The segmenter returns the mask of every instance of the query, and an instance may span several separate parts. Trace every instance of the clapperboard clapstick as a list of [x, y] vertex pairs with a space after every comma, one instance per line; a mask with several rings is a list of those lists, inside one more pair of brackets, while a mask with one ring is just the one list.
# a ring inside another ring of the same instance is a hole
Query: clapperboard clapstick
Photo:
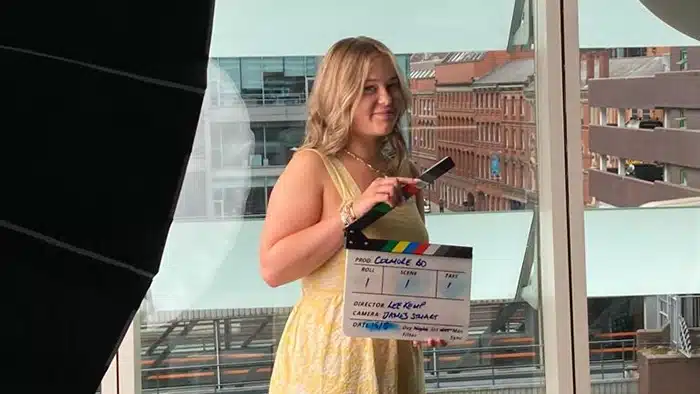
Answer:
[[[449, 156], [444, 158], [428, 169], [418, 178], [419, 182], [416, 185], [410, 184], [402, 186], [402, 193], [405, 201], [416, 194], [421, 190], [433, 183], [441, 176], [456, 166], [454, 162]], [[392, 210], [392, 207], [388, 204], [383, 202], [377, 204], [369, 211], [350, 225], [347, 230], [354, 230], [355, 234], [361, 231]]]

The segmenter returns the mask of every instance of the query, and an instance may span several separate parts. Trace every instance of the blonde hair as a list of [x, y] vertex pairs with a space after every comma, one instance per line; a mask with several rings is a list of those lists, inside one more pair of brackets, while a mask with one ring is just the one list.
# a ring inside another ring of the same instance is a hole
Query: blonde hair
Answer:
[[382, 150], [389, 162], [389, 171], [396, 174], [408, 155], [406, 144], [400, 130], [400, 119], [406, 112], [410, 103], [410, 93], [393, 54], [384, 44], [372, 38], [360, 36], [342, 39], [333, 45], [324, 57], [314, 83], [313, 89], [308, 102], [308, 115], [304, 142], [300, 149], [313, 148], [327, 155], [335, 155], [346, 147], [354, 114], [361, 97], [373, 61], [380, 57], [384, 57], [390, 61], [396, 72], [400, 86], [400, 102], [396, 102], [397, 121], [393, 129], [385, 138]]

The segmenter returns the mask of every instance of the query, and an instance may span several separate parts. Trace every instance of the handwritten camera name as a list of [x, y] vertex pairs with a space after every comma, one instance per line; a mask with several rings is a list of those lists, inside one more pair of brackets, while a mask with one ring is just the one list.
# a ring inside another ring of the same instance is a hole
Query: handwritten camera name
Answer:
[[378, 318], [385, 320], [390, 319], [418, 321], [434, 321], [438, 319], [439, 314], [435, 313], [421, 313], [419, 310], [427, 304], [427, 300], [418, 303], [410, 301], [391, 301], [386, 304], [381, 302], [371, 302], [355, 301], [353, 304], [354, 307], [365, 308], [376, 308], [385, 311], [365, 310], [353, 310], [352, 316]]

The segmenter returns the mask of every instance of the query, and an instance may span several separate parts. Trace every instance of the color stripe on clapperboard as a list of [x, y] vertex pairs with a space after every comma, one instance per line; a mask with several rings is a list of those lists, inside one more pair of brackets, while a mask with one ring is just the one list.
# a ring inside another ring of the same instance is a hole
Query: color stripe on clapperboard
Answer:
[[472, 259], [472, 248], [470, 247], [413, 242], [389, 240], [372, 240], [371, 250], [394, 253], [432, 256], [464, 258]]

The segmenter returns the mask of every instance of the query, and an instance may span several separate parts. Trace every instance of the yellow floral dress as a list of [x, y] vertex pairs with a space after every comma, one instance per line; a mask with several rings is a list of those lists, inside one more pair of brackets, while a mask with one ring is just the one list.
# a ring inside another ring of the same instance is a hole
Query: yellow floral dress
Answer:
[[[269, 394], [424, 394], [424, 368], [422, 351], [413, 347], [411, 341], [403, 341], [346, 337], [342, 331], [342, 308], [345, 271], [345, 249], [341, 249], [338, 253], [310, 275], [302, 279], [302, 296], [291, 312], [280, 340], [272, 373]], [[428, 242], [428, 235], [415, 202], [412, 198], [384, 216], [364, 231], [366, 237], [419, 242]], [[324, 156], [320, 154], [332, 179], [343, 201], [352, 200], [361, 194], [358, 186], [338, 158]], [[406, 176], [411, 173], [407, 165], [402, 172]]]

